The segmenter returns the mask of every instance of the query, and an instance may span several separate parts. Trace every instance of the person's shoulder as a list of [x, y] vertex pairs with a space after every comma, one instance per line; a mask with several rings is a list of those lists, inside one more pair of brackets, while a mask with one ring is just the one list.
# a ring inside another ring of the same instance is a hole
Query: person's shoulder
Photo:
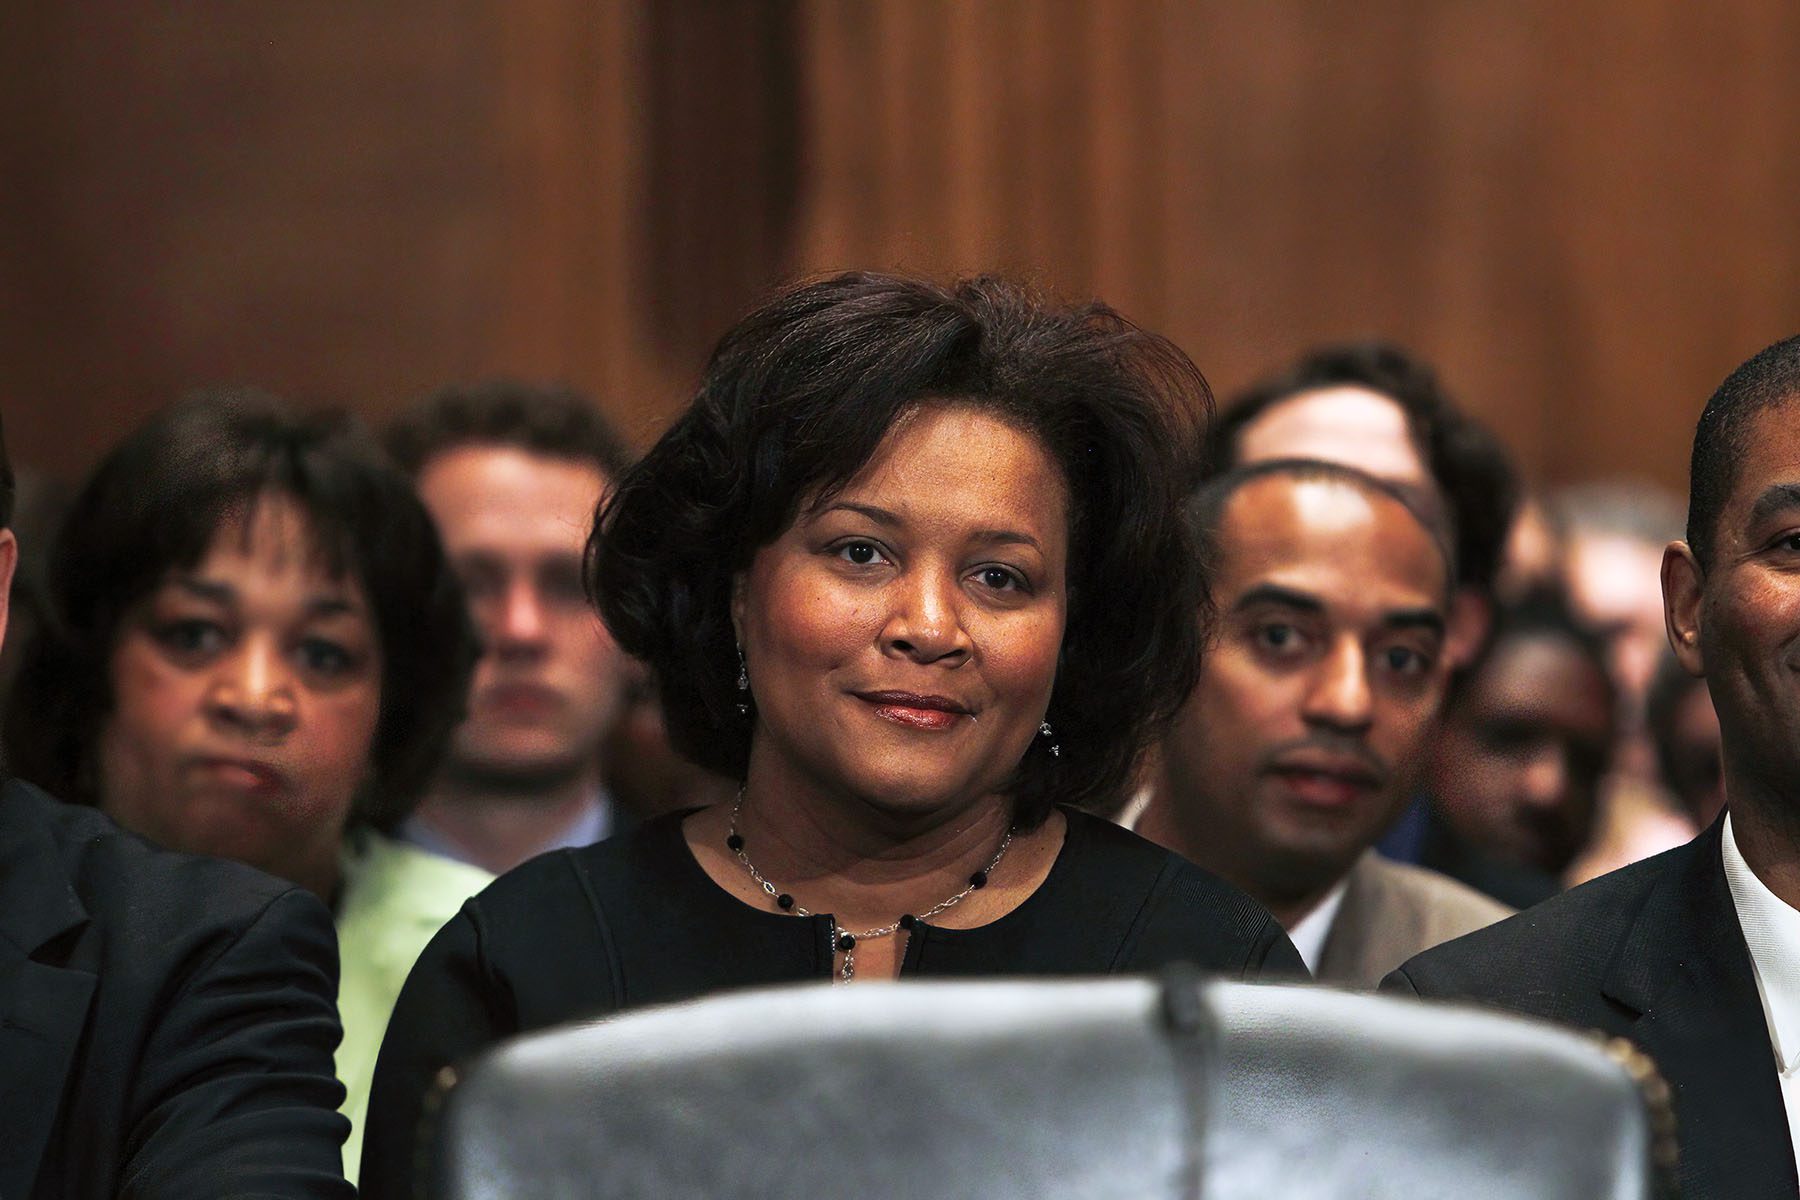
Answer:
[[686, 853], [680, 826], [687, 812], [665, 813], [589, 846], [553, 850], [533, 858], [494, 879], [469, 902], [468, 908], [487, 918], [542, 915], [544, 905], [571, 902], [603, 908], [636, 903], [647, 891], [666, 885], [680, 867], [679, 854]]
[[1244, 908], [1266, 916], [1261, 906], [1234, 886], [1204, 868], [1133, 831], [1096, 815], [1066, 809], [1071, 830], [1080, 833], [1084, 855], [1092, 870], [1108, 872], [1122, 884], [1162, 888], [1196, 906], [1216, 911], [1221, 905], [1228, 909]]
[[[122, 828], [96, 808], [57, 801], [31, 784], [15, 780], [7, 781], [0, 805], [28, 804], [35, 808], [59, 851], [73, 887], [94, 920], [127, 921], [142, 934], [159, 925], [174, 933], [190, 933], [200, 925], [199, 916], [210, 918], [209, 924], [237, 928], [259, 917], [278, 899], [286, 899], [283, 910], [313, 907], [291, 899], [293, 894], [307, 895], [295, 885], [238, 862], [168, 850]], [[326, 913], [315, 897], [316, 915]]]
[[519, 1028], [543, 1023], [542, 1014], [554, 1012], [559, 1020], [608, 1010], [619, 997], [621, 939], [638, 933], [656, 955], [667, 955], [670, 943], [661, 931], [672, 891], [685, 876], [681, 855], [690, 856], [685, 874], [698, 873], [681, 834], [682, 813], [670, 813], [588, 846], [556, 849], [537, 856], [504, 873], [462, 904], [425, 947], [413, 977], [489, 977], [489, 997], [503, 991]]
[[1304, 975], [1304, 968], [1279, 925], [1262, 905], [1227, 881], [1162, 846], [1102, 818], [1072, 810], [1065, 810], [1082, 852], [1082, 868], [1120, 897], [1141, 903], [1132, 966], [1145, 970], [1176, 961], [1191, 961], [1204, 969], [1253, 976], [1268, 968], [1279, 974]]
[[1479, 999], [1528, 1009], [1546, 997], [1597, 987], [1613, 957], [1619, 939], [1630, 926], [1653, 889], [1672, 873], [1684, 870], [1698, 851], [1693, 842], [1603, 875], [1507, 918], [1426, 951], [1407, 961], [1396, 973], [1420, 995]]

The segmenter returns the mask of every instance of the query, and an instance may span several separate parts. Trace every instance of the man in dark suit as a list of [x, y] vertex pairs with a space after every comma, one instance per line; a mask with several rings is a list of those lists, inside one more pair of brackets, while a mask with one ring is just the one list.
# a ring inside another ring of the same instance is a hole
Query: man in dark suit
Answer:
[[1798, 1190], [1793, 1131], [1800, 1112], [1800, 789], [1800, 336], [1773, 345], [1734, 371], [1709, 401], [1695, 432], [1687, 538], [1665, 551], [1662, 576], [1669, 639], [1685, 669], [1706, 679], [1720, 722], [1728, 814], [1689, 844], [1607, 875], [1494, 926], [1417, 956], [1388, 978], [1384, 986], [1429, 997], [1463, 998], [1631, 1038], [1653, 1057], [1673, 1088], [1681, 1148], [1681, 1193], [1688, 1198], [1794, 1196]]
[[[349, 1197], [338, 1151], [349, 1126], [335, 1111], [344, 1095], [331, 1066], [339, 1031], [334, 1005], [338, 960], [329, 913], [311, 894], [237, 864], [168, 853], [121, 831], [95, 809], [60, 804], [28, 784], [10, 779], [0, 786], [0, 1198], [53, 1197]], [[18, 547], [11, 531], [12, 475], [0, 436], [0, 636]]]

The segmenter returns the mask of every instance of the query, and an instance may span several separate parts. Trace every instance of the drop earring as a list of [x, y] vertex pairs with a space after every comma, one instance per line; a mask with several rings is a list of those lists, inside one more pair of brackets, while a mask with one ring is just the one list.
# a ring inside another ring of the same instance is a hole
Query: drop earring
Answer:
[[1048, 743], [1048, 750], [1052, 757], [1060, 757], [1060, 744], [1056, 741], [1054, 732], [1049, 722], [1045, 720], [1040, 724], [1038, 732]]
[[739, 698], [736, 706], [740, 716], [748, 718], [749, 714], [749, 684], [746, 661], [740, 644], [737, 648], [737, 655], [739, 663], [739, 669], [736, 680], [736, 687], [739, 694]]

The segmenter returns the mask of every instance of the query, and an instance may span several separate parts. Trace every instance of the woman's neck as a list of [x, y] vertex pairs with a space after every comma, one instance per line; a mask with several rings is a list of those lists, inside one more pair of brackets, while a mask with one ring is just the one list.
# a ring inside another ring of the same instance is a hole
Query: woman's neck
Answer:
[[842, 925], [860, 927], [886, 924], [906, 912], [923, 912], [966, 887], [972, 874], [990, 865], [1011, 824], [1011, 802], [1003, 796], [984, 797], [956, 810], [914, 814], [882, 809], [855, 798], [826, 798], [798, 794], [778, 795], [756, 788], [754, 781], [745, 790], [736, 821], [747, 855], [761, 873], [811, 910], [836, 913]]
[[[973, 873], [989, 868], [1011, 825], [1011, 801], [1003, 796], [988, 796], [961, 809], [912, 816], [853, 800], [771, 792], [753, 781], [745, 788], [741, 808], [727, 802], [689, 817], [683, 831], [698, 861], [715, 882], [748, 904], [771, 910], [776, 907], [727, 845], [735, 809], [745, 857], [771, 885], [811, 912], [833, 914], [842, 928], [855, 931], [888, 925], [904, 914], [921, 914], [967, 888]], [[1061, 847], [1066, 826], [1059, 812], [1029, 833], [1015, 834], [985, 886], [934, 917], [932, 923], [952, 927], [972, 927], [992, 921], [1018, 905], [1041, 885]]]

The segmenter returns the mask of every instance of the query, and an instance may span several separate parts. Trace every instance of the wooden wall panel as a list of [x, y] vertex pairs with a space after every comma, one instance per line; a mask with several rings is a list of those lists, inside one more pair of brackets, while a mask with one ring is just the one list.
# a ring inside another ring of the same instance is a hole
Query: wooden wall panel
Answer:
[[1554, 277], [1565, 319], [1562, 389], [1550, 398], [1563, 432], [1543, 465], [1558, 476], [1650, 466], [1678, 478], [1702, 400], [1730, 367], [1764, 344], [1800, 328], [1800, 255], [1792, 206], [1800, 132], [1800, 78], [1790, 68], [1800, 41], [1800, 13], [1792, 5], [1740, 3], [1712, 8], [1661, 1], [1636, 8], [1637, 20], [1619, 21], [1595, 5], [1546, 8], [1545, 21], [1553, 62], [1541, 100], [1554, 122], [1544, 152], [1551, 206], [1546, 228], [1558, 255]]
[[17, 457], [73, 472], [138, 415], [193, 383], [237, 378], [382, 414], [433, 383], [490, 372], [566, 379], [591, 389], [642, 443], [675, 411], [717, 332], [768, 285], [806, 273], [867, 264], [950, 275], [984, 269], [1023, 272], [1068, 295], [1099, 294], [1185, 345], [1224, 393], [1317, 340], [1380, 333], [1419, 348], [1544, 478], [1636, 472], [1679, 485], [1693, 412], [1726, 368], [1800, 324], [1800, 74], [1800, 9], [1787, 0], [1459, 0], [1375, 0], [1351, 7], [1298, 0], [529, 0], [396, 0], [388, 5], [10, 5], [0, 12], [0, 389]]
[[[6, 211], [0, 221], [10, 275], [2, 286], [31, 315], [29, 341], [8, 354], [1, 383], [19, 457], [55, 469], [75, 468], [140, 415], [189, 386], [238, 380], [332, 401], [366, 404], [470, 368], [492, 298], [485, 286], [506, 250], [494, 223], [500, 174], [479, 99], [496, 80], [493, 45], [481, 38], [476, 4], [335, 5], [328, 20], [300, 6], [32, 5], [33, 41], [6, 51], [41, 64], [0, 121]], [[18, 171], [14, 154], [22, 144], [37, 158], [36, 170]]]

